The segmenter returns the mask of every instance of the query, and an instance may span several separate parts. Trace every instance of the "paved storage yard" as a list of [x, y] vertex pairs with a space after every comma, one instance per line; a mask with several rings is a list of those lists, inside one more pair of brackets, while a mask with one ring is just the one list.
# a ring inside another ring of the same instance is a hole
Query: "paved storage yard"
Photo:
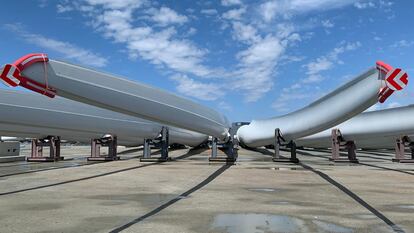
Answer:
[[[209, 232], [414, 232], [414, 164], [398, 164], [390, 162], [392, 155], [384, 152], [358, 152], [361, 164], [333, 164], [327, 160], [328, 151], [298, 150], [298, 158], [302, 161], [299, 165], [275, 163], [271, 161], [272, 150], [261, 149], [256, 151], [240, 149], [236, 165], [208, 164], [209, 150], [203, 149], [194, 150], [182, 149], [169, 152], [176, 161], [164, 163], [140, 163], [138, 158], [143, 152], [136, 149], [121, 149], [121, 161], [104, 163], [88, 163], [85, 159], [89, 152], [89, 146], [64, 146], [62, 150], [62, 155], [73, 160], [55, 163], [32, 163], [20, 162], [0, 164], [0, 232]], [[30, 150], [23, 150], [27, 155]]]

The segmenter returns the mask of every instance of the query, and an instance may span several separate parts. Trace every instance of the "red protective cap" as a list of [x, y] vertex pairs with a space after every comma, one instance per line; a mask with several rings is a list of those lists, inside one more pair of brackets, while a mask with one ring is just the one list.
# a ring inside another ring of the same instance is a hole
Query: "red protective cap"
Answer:
[[[379, 71], [379, 78], [383, 80], [385, 80], [385, 77], [388, 72], [394, 69], [393, 68], [391, 65], [390, 65], [382, 61], [377, 61], [376, 63], [376, 67]], [[380, 89], [378, 96], [378, 100], [380, 103], [384, 103], [387, 98], [392, 95], [394, 91], [390, 89], [387, 86]]]
[[378, 98], [379, 102], [382, 103], [390, 96], [396, 91], [402, 90], [408, 83], [408, 75], [406, 72], [399, 68], [395, 68], [395, 69], [390, 65], [382, 61], [377, 61], [376, 66], [379, 71], [380, 79], [385, 80], [385, 82], [386, 86], [381, 89], [379, 93]]
[[29, 54], [22, 57], [17, 60], [11, 64], [6, 64], [4, 68], [2, 73], [0, 74], [0, 78], [8, 85], [14, 87], [19, 85], [28, 89], [34, 91], [52, 98], [56, 95], [56, 90], [53, 89], [47, 86], [47, 72], [46, 67], [44, 71], [45, 73], [45, 84], [43, 84], [25, 77], [21, 74], [23, 70], [34, 63], [41, 62], [45, 63], [49, 61], [47, 54], [39, 53], [32, 53], [34, 54]]

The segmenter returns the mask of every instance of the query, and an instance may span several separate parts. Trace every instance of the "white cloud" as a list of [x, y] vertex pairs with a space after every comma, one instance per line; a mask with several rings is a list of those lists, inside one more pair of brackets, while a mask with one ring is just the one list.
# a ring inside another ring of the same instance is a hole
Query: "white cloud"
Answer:
[[280, 39], [273, 36], [269, 36], [256, 42], [252, 43], [250, 47], [245, 50], [238, 53], [237, 57], [240, 62], [240, 67], [235, 75], [237, 78], [235, 83], [235, 87], [246, 91], [245, 96], [245, 100], [248, 102], [252, 102], [256, 101], [266, 93], [271, 90], [273, 83], [272, 78], [274, 74], [274, 70], [280, 57], [285, 50], [285, 47]]
[[281, 16], [285, 18], [289, 18], [294, 14], [301, 14], [313, 11], [323, 11], [343, 7], [351, 4], [357, 1], [357, 0], [304, 0], [270, 0], [265, 2], [260, 5], [260, 11], [265, 22], [269, 22], [276, 18], [277, 16]]
[[38, 34], [34, 34], [27, 32], [22, 29], [20, 25], [9, 24], [5, 27], [15, 32], [28, 43], [33, 44], [47, 50], [55, 52], [62, 55], [66, 59], [70, 59], [88, 66], [102, 67], [107, 66], [108, 60], [98, 54], [86, 49], [80, 47], [71, 43], [50, 38]]
[[332, 68], [334, 60], [333, 62], [333, 60], [328, 58], [328, 57], [323, 56], [318, 58], [314, 61], [310, 62], [309, 63], [305, 65], [307, 69], [307, 74], [310, 75], [315, 75], [322, 71], [328, 70]]
[[189, 28], [189, 29], [185, 34], [184, 36], [188, 37], [189, 36], [195, 35], [197, 33], [197, 29], [193, 27]]
[[233, 110], [232, 106], [226, 102], [224, 101], [222, 101], [218, 103], [218, 107], [221, 109], [228, 111], [229, 111]]
[[371, 1], [367, 2], [355, 2], [354, 5], [356, 8], [361, 9], [371, 8], [375, 8], [375, 3]]
[[246, 11], [246, 9], [244, 8], [239, 8], [237, 9], [233, 9], [228, 11], [224, 13], [223, 13], [222, 17], [225, 19], [232, 20], [240, 20], [242, 16]]
[[[175, 39], [178, 37], [177, 32], [174, 26], [169, 27], [157, 30], [150, 26], [135, 26], [136, 18], [134, 18], [135, 9], [141, 6], [142, 2], [135, 0], [128, 0], [134, 7], [128, 7], [128, 4], [122, 1], [98, 0], [88, 0], [88, 4], [82, 6], [87, 7], [92, 7], [92, 10], [88, 12], [85, 16], [91, 18], [90, 22], [98, 32], [102, 33], [104, 37], [125, 45], [129, 56], [134, 59], [142, 59], [163, 68], [167, 68], [175, 71], [193, 74], [198, 76], [205, 77], [216, 71], [201, 64], [208, 50], [198, 48], [195, 44], [188, 40], [184, 39]], [[177, 14], [172, 13], [171, 9], [162, 6], [159, 10], [150, 10], [157, 13], [168, 12], [163, 16], [154, 13], [151, 19], [163, 24], [184, 22], [187, 19]]]
[[200, 11], [202, 14], [209, 15], [214, 15], [218, 14], [218, 11], [215, 9], [203, 9]]
[[342, 63], [338, 58], [339, 55], [347, 51], [351, 51], [356, 49], [361, 46], [361, 42], [349, 43], [341, 42], [340, 46], [335, 48], [327, 54], [323, 56], [319, 57], [303, 66], [307, 68], [307, 73], [308, 77], [302, 81], [305, 83], [313, 83], [322, 81], [324, 79], [320, 72], [332, 69], [335, 64]]
[[40, 8], [44, 8], [47, 7], [48, 3], [48, 1], [46, 0], [38, 0], [38, 5]]
[[276, 16], [278, 7], [279, 6], [277, 1], [268, 1], [264, 3], [260, 6], [260, 10], [262, 13], [263, 19], [267, 22], [269, 22]]
[[210, 84], [199, 82], [197, 81], [188, 77], [187, 75], [178, 74], [171, 77], [171, 79], [175, 81], [178, 84], [176, 88], [178, 92], [184, 95], [197, 98], [203, 100], [216, 100], [224, 95], [224, 93], [218, 85], [217, 83], [208, 83]]
[[[235, 17], [222, 17], [229, 20], [232, 27], [232, 38], [236, 41], [247, 45], [247, 48], [237, 53], [236, 58], [239, 62], [235, 70], [232, 75], [234, 81], [231, 85], [239, 90], [243, 93], [245, 102], [255, 102], [272, 89], [276, 73], [275, 70], [281, 59], [282, 59], [287, 47], [291, 46], [296, 41], [300, 40], [300, 36], [294, 32], [293, 26], [289, 24], [278, 24], [272, 27], [276, 30], [265, 30], [256, 22], [247, 20], [238, 15]], [[246, 5], [241, 8], [235, 9], [243, 13], [246, 12]]]
[[96, 6], [101, 6], [106, 9], [118, 10], [123, 9], [135, 9], [141, 6], [145, 1], [146, 0], [85, 0], [89, 5]]
[[68, 12], [73, 10], [75, 9], [71, 6], [70, 5], [58, 4], [56, 7], [58, 13], [63, 13]]
[[332, 28], [336, 25], [334, 23], [329, 20], [322, 20], [322, 22], [321, 22], [323, 27], [328, 28]]
[[381, 7], [379, 8], [389, 7], [393, 5], [393, 2], [389, 1], [383, 0], [376, 1], [377, 3], [376, 5], [375, 1], [370, 0], [371, 1], [359, 1], [354, 3], [353, 5], [358, 9], [365, 9], [374, 8]]
[[238, 54], [238, 58], [242, 61], [243, 64], [249, 65], [257, 65], [264, 62], [268, 61], [272, 61], [276, 58], [280, 56], [284, 50], [284, 48], [281, 43], [279, 39], [274, 37], [269, 36], [250, 46], [247, 50], [243, 51]]
[[272, 108], [279, 112], [285, 112], [291, 109], [290, 108], [289, 106], [290, 102], [295, 101], [307, 99], [314, 96], [314, 95], [308, 92], [302, 92], [302, 90], [296, 91], [297, 92], [292, 92], [287, 89], [283, 89], [281, 95], [279, 95], [278, 99], [272, 103]]
[[189, 20], [188, 19], [185, 15], [181, 15], [176, 12], [173, 10], [167, 7], [162, 7], [158, 9], [153, 8], [148, 12], [152, 15], [151, 17], [152, 21], [153, 21], [163, 26], [165, 26], [173, 24], [181, 24], [185, 23]]
[[414, 45], [414, 41], [400, 40], [398, 41], [397, 41], [391, 45], [391, 47], [396, 48], [403, 48], [410, 47]]
[[384, 0], [380, 0], [379, 2], [379, 6], [382, 7], [391, 7], [394, 3], [395, 2]]
[[242, 5], [240, 4], [242, 4], [241, 0], [221, 0], [221, 4], [224, 6]]
[[258, 36], [258, 34], [257, 29], [253, 26], [251, 25], [247, 25], [240, 22], [234, 22], [233, 25], [233, 39], [243, 42], [250, 43], [256, 42], [256, 41], [260, 40], [260, 36]]

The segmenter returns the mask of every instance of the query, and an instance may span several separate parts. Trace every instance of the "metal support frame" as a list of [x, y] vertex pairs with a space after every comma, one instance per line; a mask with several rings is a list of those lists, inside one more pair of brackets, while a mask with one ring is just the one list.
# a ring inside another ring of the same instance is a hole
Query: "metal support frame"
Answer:
[[[336, 129], [332, 129], [331, 134], [332, 143], [331, 150], [331, 158], [329, 158], [330, 161], [337, 162], [348, 162], [357, 163], [359, 162], [357, 158], [356, 157], [356, 146], [354, 141], [345, 141], [342, 136], [341, 132], [339, 129], [335, 128]], [[345, 148], [347, 152], [347, 158], [344, 158], [340, 156], [340, 150], [341, 148]]]
[[[296, 144], [293, 140], [288, 143], [284, 143], [286, 142], [284, 138], [283, 137], [281, 130], [278, 128], [276, 128], [275, 131], [274, 144], [274, 148], [275, 152], [273, 158], [272, 157], [273, 162], [289, 162], [296, 163], [300, 162], [296, 155]], [[280, 148], [283, 144], [284, 145], [290, 148], [290, 158], [281, 157], [280, 152]]]
[[[408, 163], [414, 163], [414, 144], [408, 136], [404, 136], [397, 139], [396, 138], [395, 149], [395, 158], [392, 159], [393, 162]], [[405, 154], [405, 151], [407, 147], [409, 148], [411, 156], [411, 158], [407, 158]]]
[[217, 145], [218, 139], [214, 137], [212, 140], [211, 149], [211, 155], [210, 159], [216, 159], [217, 157], [217, 149], [218, 151]]
[[[28, 163], [29, 162], [53, 162], [62, 160], [65, 158], [60, 156], [60, 143], [61, 141], [59, 136], [48, 136], [48, 137], [41, 139], [33, 139], [32, 141], [32, 145], [31, 156], [27, 158]], [[43, 147], [46, 147], [45, 146], [49, 147], [49, 156], [43, 156]]]
[[168, 158], [169, 136], [169, 132], [168, 127], [162, 127], [161, 136], [161, 158], [165, 160]]
[[[91, 156], [86, 159], [89, 161], [110, 161], [119, 160], [120, 158], [117, 154], [117, 136], [107, 135], [99, 139], [91, 139]], [[101, 155], [101, 147], [108, 147], [108, 154], [106, 155]]]
[[[214, 137], [213, 138], [211, 144], [211, 156], [209, 157], [209, 161], [212, 162], [219, 162], [234, 163], [237, 159], [237, 150], [234, 146], [234, 138], [232, 135], [231, 137], [227, 142], [223, 143], [219, 143], [218, 139]], [[223, 153], [224, 151], [225, 156], [219, 156], [218, 153], [219, 153], [218, 148], [219, 144], [221, 146]]]
[[[211, 156], [209, 157], [209, 161], [212, 162], [223, 162], [232, 164], [237, 160], [238, 154], [238, 142], [236, 138], [235, 140], [235, 134], [237, 133], [237, 129], [244, 125], [249, 124], [244, 122], [241, 122], [237, 123], [232, 123], [232, 127], [229, 130], [229, 135], [230, 133], [229, 139], [225, 142], [220, 144], [218, 138], [213, 137], [212, 139], [211, 146]], [[219, 144], [221, 146], [223, 153], [224, 151], [225, 156], [218, 156], [219, 150], [218, 152], [218, 148]]]
[[144, 139], [143, 157], [143, 158], [147, 158], [146, 159], [151, 157], [151, 148], [152, 140], [150, 139]]
[[168, 127], [163, 126], [161, 131], [160, 133], [160, 137], [158, 138], [161, 149], [161, 156], [159, 157], [152, 157], [151, 154], [151, 147], [154, 143], [152, 139], [144, 139], [144, 144], [143, 157], [139, 159], [142, 162], [163, 162], [171, 160], [169, 156], [169, 131]]

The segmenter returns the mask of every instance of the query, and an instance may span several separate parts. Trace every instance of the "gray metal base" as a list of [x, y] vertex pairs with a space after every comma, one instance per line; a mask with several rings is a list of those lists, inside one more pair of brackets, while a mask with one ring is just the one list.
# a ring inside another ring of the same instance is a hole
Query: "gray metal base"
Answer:
[[114, 157], [89, 157], [88, 156], [87, 161], [113, 161], [120, 160], [120, 157], [118, 156]]
[[169, 157], [164, 158], [158, 157], [151, 157], [149, 158], [140, 158], [140, 162], [165, 162], [173, 160]]
[[64, 157], [53, 157], [55, 158], [47, 157], [27, 157], [26, 161], [27, 160], [29, 162], [50, 162], [63, 161], [64, 159]]
[[414, 163], [414, 159], [397, 159], [393, 158], [392, 160], [393, 162], [406, 163]]
[[11, 162], [20, 161], [24, 161], [26, 160], [26, 156], [22, 155], [23, 156], [0, 156], [0, 163]]
[[357, 159], [355, 159], [341, 158], [337, 159], [329, 158], [330, 161], [340, 163], [359, 163], [359, 160]]
[[291, 163], [299, 163], [299, 159], [295, 158], [272, 158], [272, 161], [275, 162]]

